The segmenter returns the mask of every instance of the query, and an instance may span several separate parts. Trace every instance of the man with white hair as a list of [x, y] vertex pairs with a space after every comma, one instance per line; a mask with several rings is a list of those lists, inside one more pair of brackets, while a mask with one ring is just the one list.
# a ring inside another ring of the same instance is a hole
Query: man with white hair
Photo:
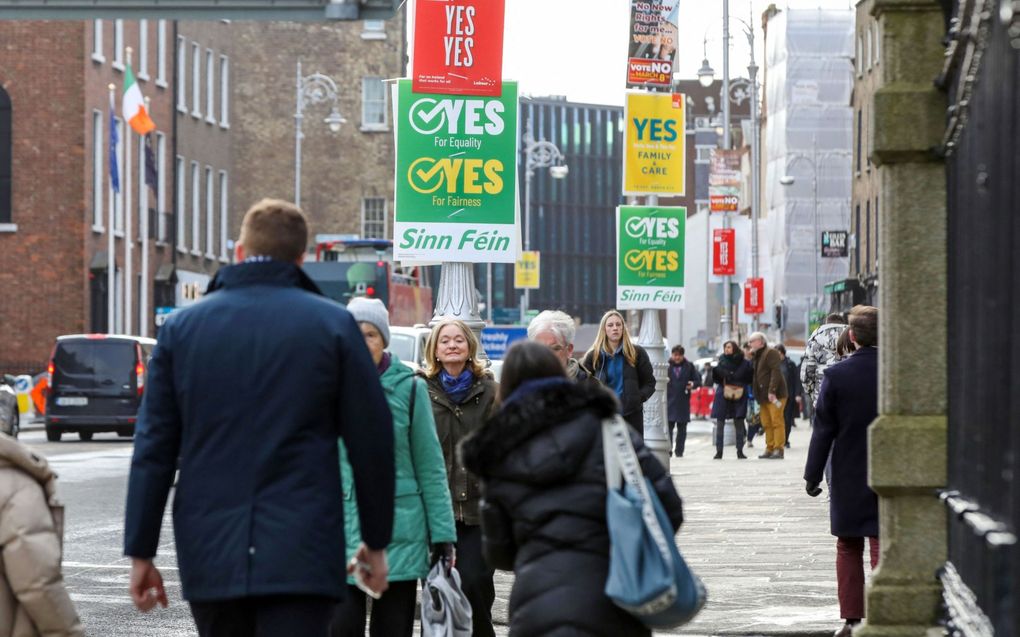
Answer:
[[784, 412], [788, 394], [786, 382], [782, 369], [782, 357], [778, 351], [768, 346], [766, 336], [760, 332], [754, 332], [747, 338], [752, 352], [753, 376], [753, 395], [761, 407], [760, 414], [761, 423], [765, 433], [766, 449], [759, 459], [783, 459], [786, 438]]
[[528, 327], [528, 339], [549, 347], [560, 360], [566, 370], [567, 377], [575, 382], [583, 382], [593, 378], [572, 356], [574, 349], [574, 340], [576, 333], [576, 325], [574, 319], [564, 312], [557, 310], [547, 310], [538, 314], [530, 323]]

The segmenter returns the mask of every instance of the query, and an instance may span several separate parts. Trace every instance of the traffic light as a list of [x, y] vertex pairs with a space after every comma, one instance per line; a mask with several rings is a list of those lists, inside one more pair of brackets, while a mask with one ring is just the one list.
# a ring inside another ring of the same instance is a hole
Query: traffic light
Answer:
[[780, 329], [784, 328], [784, 312], [785, 306], [781, 303], [777, 303], [774, 307], [774, 322], [773, 324], [775, 328]]

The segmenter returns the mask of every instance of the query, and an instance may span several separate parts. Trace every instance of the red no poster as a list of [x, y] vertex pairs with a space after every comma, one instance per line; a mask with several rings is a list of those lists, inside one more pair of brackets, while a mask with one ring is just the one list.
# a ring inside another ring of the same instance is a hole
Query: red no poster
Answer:
[[729, 229], [713, 229], [713, 275], [733, 276], [736, 272], [734, 255], [735, 249], [735, 230], [731, 228]]
[[744, 285], [744, 313], [749, 315], [764, 314], [764, 279], [760, 278], [749, 278]]
[[496, 97], [501, 96], [504, 16], [504, 0], [416, 0], [415, 9], [414, 53], [412, 77], [412, 91], [418, 93], [431, 93], [488, 96]]

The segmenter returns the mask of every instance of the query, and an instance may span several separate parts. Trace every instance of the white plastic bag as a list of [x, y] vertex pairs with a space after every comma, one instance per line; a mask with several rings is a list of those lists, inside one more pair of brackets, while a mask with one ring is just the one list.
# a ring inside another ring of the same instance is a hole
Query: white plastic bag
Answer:
[[447, 570], [445, 557], [432, 567], [424, 583], [421, 600], [421, 624], [423, 637], [471, 637], [472, 629], [472, 612], [470, 604], [461, 589], [460, 576], [455, 568]]

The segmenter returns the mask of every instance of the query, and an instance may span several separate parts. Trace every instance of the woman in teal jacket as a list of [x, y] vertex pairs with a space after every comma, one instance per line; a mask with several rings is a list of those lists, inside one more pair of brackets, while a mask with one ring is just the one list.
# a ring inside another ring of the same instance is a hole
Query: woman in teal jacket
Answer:
[[[430, 566], [442, 555], [451, 554], [456, 533], [443, 453], [438, 439], [426, 383], [415, 379], [412, 370], [384, 350], [389, 341], [388, 313], [380, 300], [356, 298], [347, 306], [360, 326], [369, 350], [380, 374], [380, 380], [393, 416], [396, 481], [395, 513], [392, 539], [387, 549], [389, 587], [380, 599], [373, 601], [370, 635], [374, 637], [412, 637], [417, 583], [426, 577]], [[331, 637], [364, 636], [366, 623], [366, 595], [349, 579], [348, 596], [336, 609], [331, 627]], [[351, 559], [360, 541], [359, 517], [354, 492], [353, 475], [342, 441], [340, 447], [340, 465], [343, 488], [347, 560]]]

